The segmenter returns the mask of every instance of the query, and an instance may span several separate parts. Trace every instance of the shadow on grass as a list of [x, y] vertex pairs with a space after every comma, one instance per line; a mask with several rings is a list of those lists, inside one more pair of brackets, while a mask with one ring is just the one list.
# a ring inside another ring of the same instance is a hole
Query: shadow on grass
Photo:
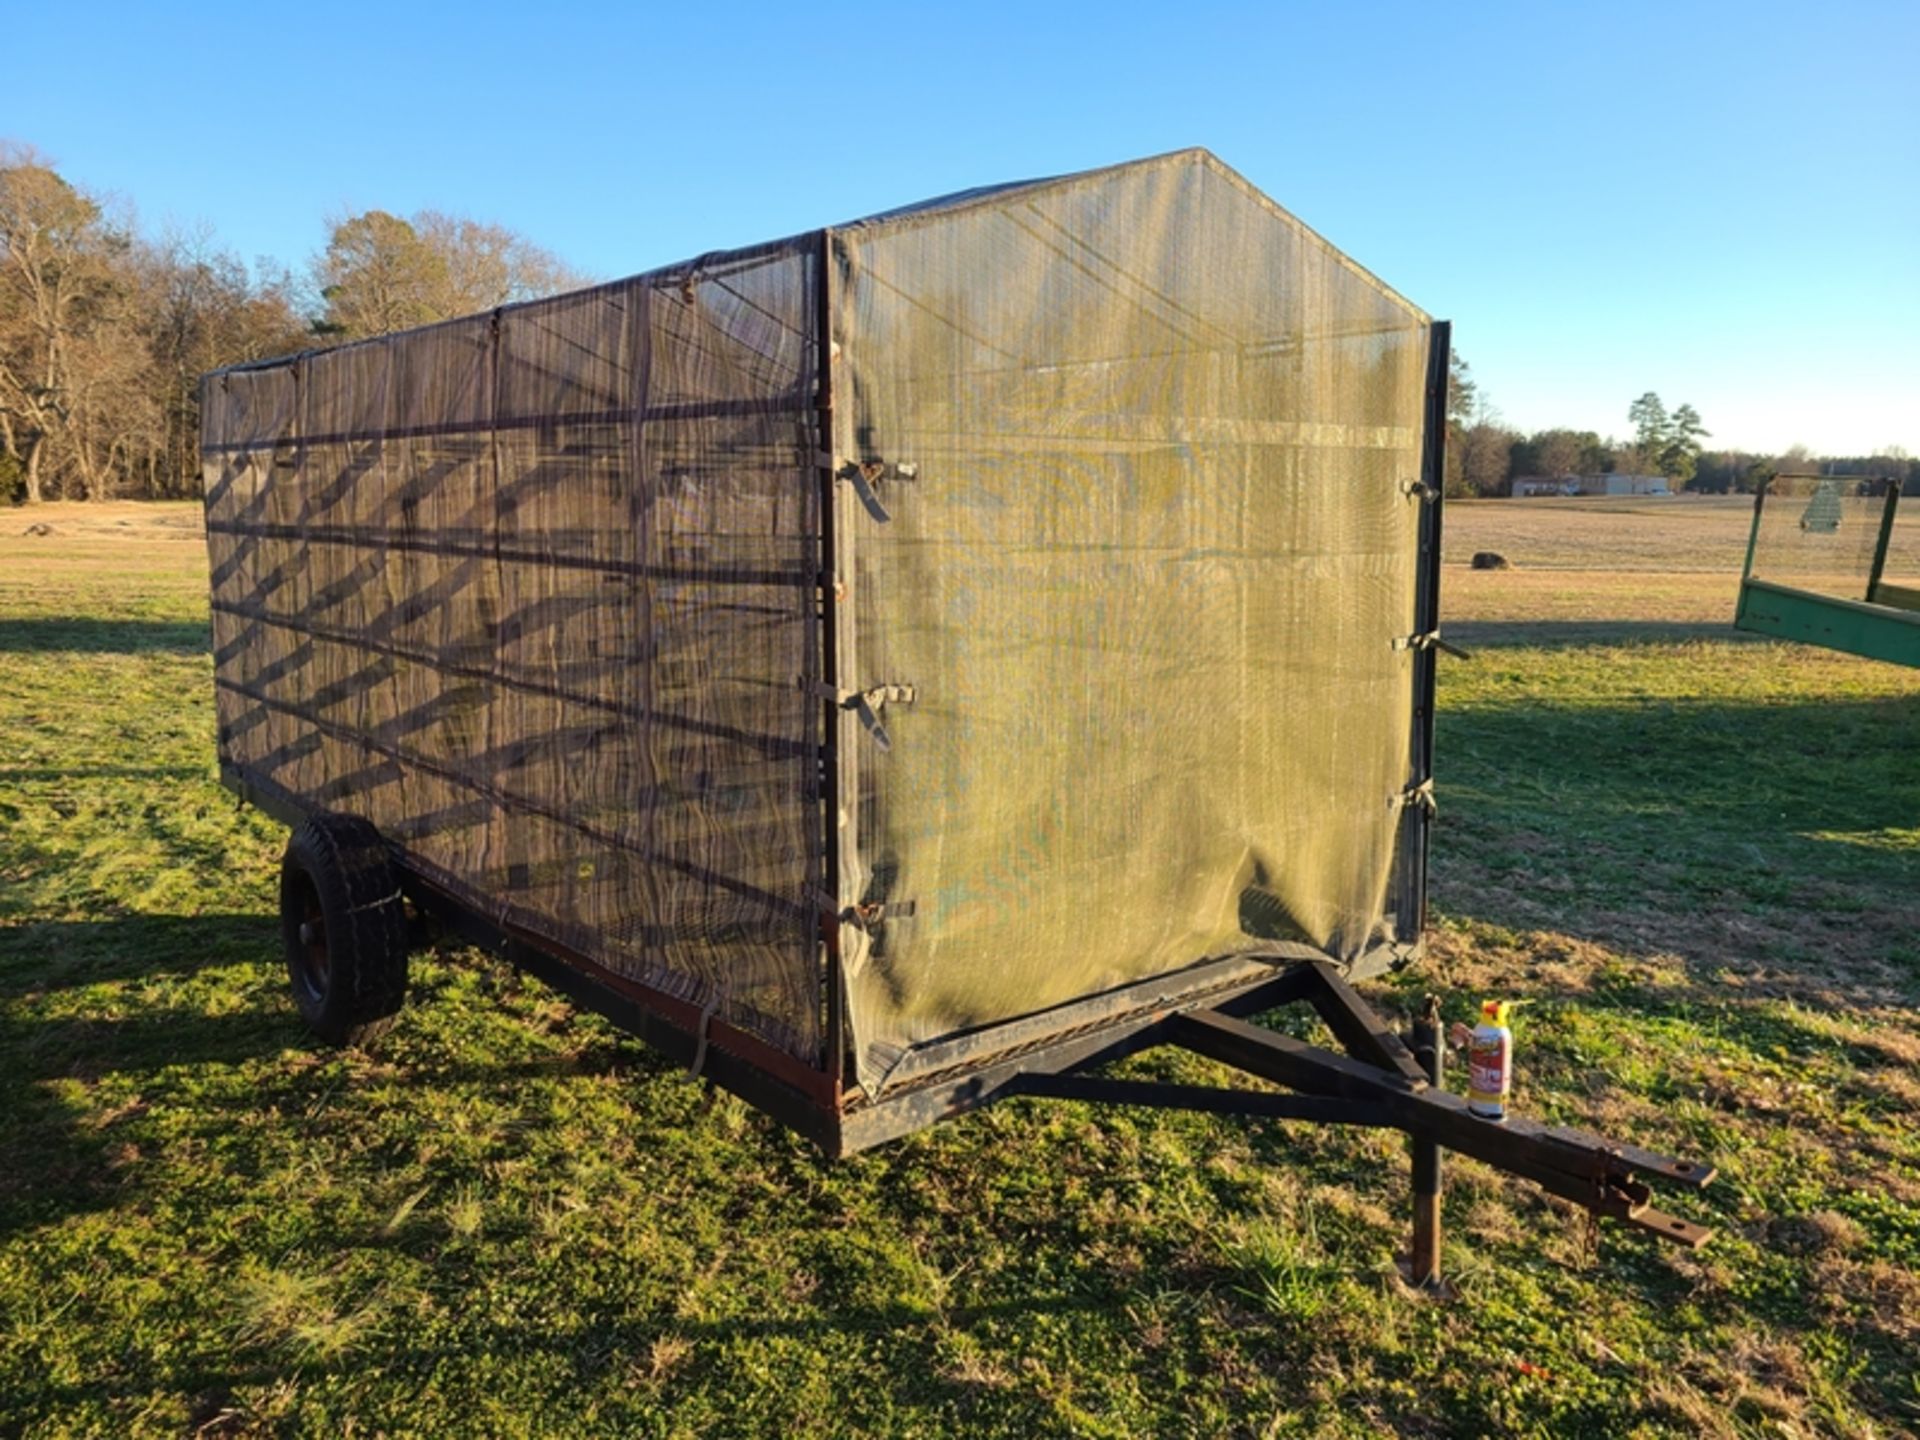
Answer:
[[[1718, 1047], [1769, 1065], [1783, 1055], [1827, 1062], [1852, 1103], [1889, 1113], [1899, 1103], [1881, 1082], [1907, 1066], [1913, 1014], [1920, 1006], [1920, 852], [1897, 848], [1920, 814], [1920, 695], [1782, 702], [1663, 700], [1444, 706], [1438, 718], [1442, 816], [1435, 833], [1434, 906], [1469, 928], [1476, 982], [1603, 1020], [1598, 1032], [1652, 1029], [1671, 1048]], [[1403, 1016], [1438, 977], [1426, 966], [1390, 983]], [[1602, 1040], [1575, 1043], [1567, 1060], [1602, 1074], [1616, 1058]], [[1873, 1031], [1842, 1039], [1834, 1028], [1868, 1015], [1891, 1028], [1880, 1045]], [[1655, 1098], [1685, 1100], [1676, 1080], [1653, 1079]], [[1743, 1096], [1704, 1097], [1738, 1119]]]
[[170, 1067], [240, 1063], [283, 1050], [292, 1035], [285, 1014], [258, 1008], [216, 1013], [185, 1009], [137, 1009], [128, 1014], [35, 1015], [50, 994], [95, 984], [181, 979], [213, 967], [259, 960], [276, 952], [275, 922], [261, 915], [133, 917], [82, 923], [46, 922], [0, 929], [0, 1149], [12, 1161], [0, 1169], [0, 1236], [115, 1203], [122, 1187], [112, 1157], [119, 1142], [109, 1127], [84, 1118], [58, 1091], [66, 1081], [91, 1086], [109, 1076], [146, 1076]]
[[1730, 607], [1727, 620], [1693, 622], [1652, 620], [1583, 620], [1453, 621], [1444, 625], [1447, 638], [1470, 651], [1476, 648], [1526, 647], [1561, 648], [1602, 645], [1671, 644], [1710, 640], [1718, 643], [1751, 644], [1779, 643], [1732, 627]]
[[215, 780], [216, 774], [210, 765], [201, 764], [169, 766], [88, 766], [0, 768], [0, 785], [8, 783], [68, 782], [81, 780], [126, 779], [155, 780]]
[[0, 619], [0, 653], [55, 653], [134, 654], [155, 653], [202, 654], [211, 649], [210, 626], [206, 620], [180, 621], [136, 618], [110, 619], [87, 617], [34, 617]]
[[196, 916], [142, 915], [90, 921], [38, 921], [0, 928], [0, 1000], [13, 1000], [25, 994], [92, 984], [183, 977], [211, 967], [278, 957], [278, 919], [264, 914], [217, 914]]
[[[1920, 770], [1912, 749], [1920, 728], [1920, 694], [1793, 703], [1650, 700], [1640, 703], [1443, 706], [1439, 718], [1442, 818], [1435, 835], [1435, 901], [1440, 910], [1509, 928], [1551, 930], [1631, 950], [1672, 950], [1700, 963], [1703, 978], [1727, 961], [1795, 962], [1818, 950], [1865, 960], [1913, 949], [1915, 854], [1892, 843], [1920, 816]], [[1695, 953], [1714, 923], [1733, 919], [1751, 952]]]
[[[572, 1390], [591, 1388], [616, 1366], [635, 1372], [654, 1342], [666, 1338], [692, 1345], [695, 1358], [689, 1372], [676, 1372], [677, 1385], [699, 1380], [699, 1370], [716, 1363], [705, 1356], [746, 1339], [794, 1339], [822, 1344], [877, 1337], [895, 1340], [904, 1332], [935, 1328], [960, 1332], [1031, 1317], [1101, 1314], [1115, 1308], [1112, 1294], [1034, 1295], [1016, 1300], [935, 1310], [911, 1306], [847, 1307], [795, 1318], [746, 1318], [694, 1321], [664, 1314], [657, 1320], [598, 1320], [577, 1329], [483, 1323], [456, 1344], [398, 1344], [373, 1356], [362, 1352], [349, 1364], [290, 1363], [263, 1345], [241, 1346], [229, 1365], [182, 1370], [137, 1361], [119, 1375], [74, 1383], [47, 1380], [15, 1399], [28, 1414], [56, 1415], [84, 1404], [109, 1404], [123, 1397], [167, 1390], [196, 1397], [195, 1409], [212, 1413], [232, 1402], [236, 1392], [286, 1379], [291, 1375], [350, 1377], [372, 1360], [383, 1370], [428, 1375], [452, 1366], [475, 1366], [539, 1355], [560, 1359]], [[894, 1379], [924, 1391], [922, 1399], [979, 1398], [978, 1388], [933, 1369]]]

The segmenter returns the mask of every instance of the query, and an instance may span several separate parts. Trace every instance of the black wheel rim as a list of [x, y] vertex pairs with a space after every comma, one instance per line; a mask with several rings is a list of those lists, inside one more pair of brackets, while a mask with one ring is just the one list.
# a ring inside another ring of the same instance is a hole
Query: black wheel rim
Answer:
[[299, 921], [293, 949], [294, 969], [297, 981], [314, 1001], [325, 1000], [330, 974], [330, 962], [324, 916], [317, 891], [311, 879], [303, 875], [299, 879], [296, 898]]

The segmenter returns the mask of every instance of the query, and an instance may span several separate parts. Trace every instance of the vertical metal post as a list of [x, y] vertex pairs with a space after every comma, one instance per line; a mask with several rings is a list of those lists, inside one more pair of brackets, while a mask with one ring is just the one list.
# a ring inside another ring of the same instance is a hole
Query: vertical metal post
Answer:
[[[1450, 363], [1450, 323], [1438, 320], [1431, 325], [1428, 353], [1420, 481], [1424, 487], [1418, 541], [1418, 564], [1413, 628], [1416, 634], [1431, 633], [1439, 628], [1442, 551], [1443, 500]], [[1410, 805], [1404, 811], [1399, 860], [1401, 901], [1399, 941], [1416, 942], [1426, 926], [1428, 834], [1431, 817], [1426, 807]], [[1410, 785], [1419, 786], [1432, 778], [1438, 647], [1430, 645], [1413, 652], [1413, 717]]]
[[[1416, 1133], [1411, 1136], [1413, 1223], [1410, 1283], [1418, 1289], [1437, 1289], [1441, 1282], [1442, 1222], [1441, 1214], [1442, 1174], [1441, 1146], [1432, 1136]], [[1420, 1018], [1414, 1022], [1412, 1050], [1437, 1089], [1444, 1084], [1444, 1051], [1438, 997], [1428, 995]]]
[[[838, 559], [835, 526], [836, 484], [831, 463], [835, 443], [831, 276], [833, 271], [832, 232], [823, 228], [818, 237], [814, 330], [817, 397], [814, 463], [817, 471], [820, 536], [818, 588], [821, 679], [830, 687], [838, 683]], [[825, 991], [823, 1065], [831, 1081], [835, 1107], [839, 1108], [846, 1063], [845, 1001], [840, 928], [836, 917], [821, 916], [824, 962], [821, 973]], [[823, 703], [822, 737], [817, 774], [820, 791], [825, 894], [837, 903], [839, 892], [839, 836], [838, 707], [829, 701]]]
[[1739, 625], [1743, 619], [1747, 600], [1746, 581], [1751, 578], [1753, 563], [1760, 531], [1764, 505], [1771, 477], [1760, 479], [1756, 487], [1749, 539], [1743, 566], [1742, 581], [1736, 607], [1735, 625]]
[[1902, 485], [1898, 478], [1889, 478], [1881, 522], [1864, 599], [1871, 603], [1883, 576], [1888, 556]]

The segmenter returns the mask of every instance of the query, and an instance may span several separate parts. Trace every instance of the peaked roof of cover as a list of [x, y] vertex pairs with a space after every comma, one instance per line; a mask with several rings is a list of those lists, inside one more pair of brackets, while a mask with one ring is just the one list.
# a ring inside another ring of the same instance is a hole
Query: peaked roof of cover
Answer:
[[843, 229], [917, 222], [1028, 192], [1087, 187], [1112, 181], [1136, 172], [1185, 166], [1202, 166], [1219, 175], [1278, 220], [1292, 228], [1424, 322], [1432, 317], [1290, 212], [1206, 148], [1195, 146], [1088, 170], [970, 188], [878, 212], [830, 228]]
[[[917, 224], [1023, 193], [1082, 188], [1115, 182], [1137, 172], [1201, 165], [1221, 177], [1279, 220], [1423, 323], [1432, 317], [1291, 213], [1203, 146], [1187, 148], [1078, 172], [973, 187], [881, 211], [825, 228], [829, 231]], [[782, 251], [823, 233], [815, 228], [764, 243], [714, 251], [574, 291], [506, 304], [478, 314], [507, 312], [644, 281], [681, 284], [690, 274]], [[287, 365], [309, 355], [337, 351], [469, 320], [470, 314], [329, 346], [315, 346], [292, 355], [238, 363], [208, 373], [215, 375]]]

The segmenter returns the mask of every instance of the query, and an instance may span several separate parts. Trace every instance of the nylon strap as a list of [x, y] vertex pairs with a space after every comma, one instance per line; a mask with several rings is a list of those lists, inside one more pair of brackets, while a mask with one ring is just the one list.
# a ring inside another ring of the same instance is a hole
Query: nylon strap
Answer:
[[1436, 628], [1430, 631], [1392, 639], [1391, 643], [1393, 651], [1421, 651], [1429, 649], [1436, 649], [1462, 660], [1469, 660], [1473, 657], [1469, 652], [1443, 640], [1440, 629]]
[[837, 472], [839, 478], [850, 480], [863, 506], [876, 521], [887, 524], [892, 517], [879, 498], [876, 486], [881, 476], [883, 468], [872, 461], [865, 464], [850, 462]]
[[696, 1048], [689, 1065], [688, 1076], [689, 1080], [697, 1080], [701, 1075], [708, 1049], [711, 1023], [722, 1001], [716, 992], [701, 1010], [698, 1028]]
[[891, 480], [897, 484], [916, 480], [918, 468], [916, 464], [900, 463], [892, 465], [890, 474], [887, 462], [876, 459], [860, 461], [854, 460], [841, 461], [828, 457], [824, 457], [837, 480], [844, 480], [852, 483], [863, 506], [875, 520], [885, 524], [893, 518], [879, 497], [879, 488], [884, 481]]
[[839, 707], [856, 713], [876, 744], [883, 752], [891, 749], [890, 737], [879, 717], [879, 711], [889, 704], [912, 704], [916, 698], [915, 686], [899, 684], [883, 684], [863, 691], [839, 689], [822, 681], [801, 677], [801, 687]]

